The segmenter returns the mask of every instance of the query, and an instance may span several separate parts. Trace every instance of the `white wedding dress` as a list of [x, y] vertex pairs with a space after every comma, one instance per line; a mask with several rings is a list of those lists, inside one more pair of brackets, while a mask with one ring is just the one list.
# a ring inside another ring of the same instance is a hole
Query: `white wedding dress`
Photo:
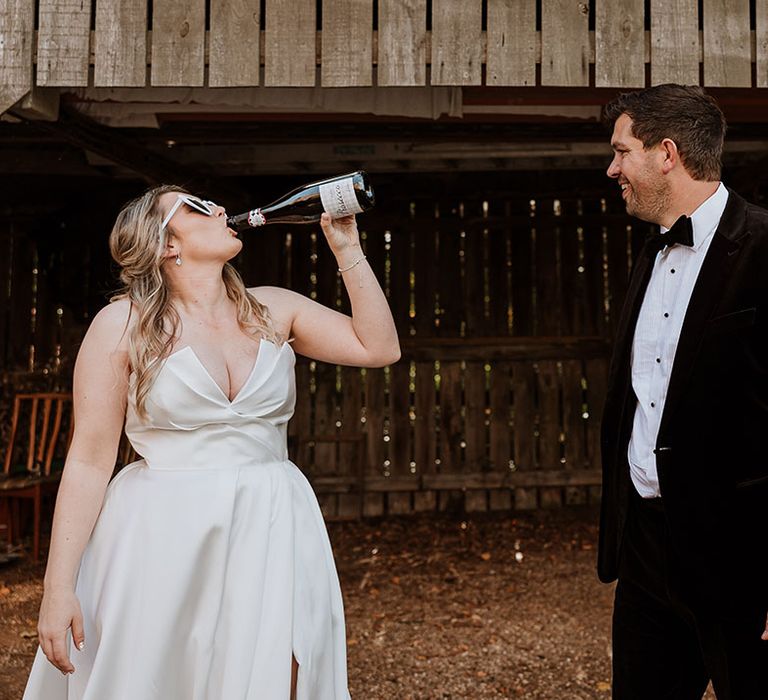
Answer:
[[346, 644], [342, 597], [326, 528], [314, 493], [300, 470], [287, 459], [286, 430], [295, 402], [294, 353], [288, 342], [279, 347], [263, 339], [252, 372], [235, 399], [229, 400], [189, 346], [175, 352], [165, 361], [147, 401], [149, 420], [143, 423], [136, 414], [133, 395], [129, 396], [125, 431], [142, 459], [124, 468], [108, 486], [103, 506], [81, 563], [75, 589], [83, 611], [86, 647], [80, 652], [69, 642], [75, 673], [65, 677], [38, 650], [23, 700], [289, 700], [292, 653], [299, 664], [297, 700], [347, 700]]

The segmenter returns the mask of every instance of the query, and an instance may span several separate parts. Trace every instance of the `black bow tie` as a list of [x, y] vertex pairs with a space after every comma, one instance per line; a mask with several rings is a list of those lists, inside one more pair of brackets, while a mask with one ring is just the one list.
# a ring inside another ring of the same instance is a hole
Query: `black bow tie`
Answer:
[[666, 233], [662, 233], [654, 234], [649, 241], [649, 248], [654, 253], [659, 251], [666, 246], [670, 247], [677, 244], [691, 247], [694, 243], [692, 220], [689, 216], [682, 215]]

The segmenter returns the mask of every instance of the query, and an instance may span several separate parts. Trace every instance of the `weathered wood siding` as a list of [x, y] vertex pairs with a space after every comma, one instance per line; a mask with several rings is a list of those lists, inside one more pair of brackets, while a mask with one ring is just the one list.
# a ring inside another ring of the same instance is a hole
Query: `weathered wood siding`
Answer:
[[148, 0], [39, 1], [34, 31], [35, 0], [8, 0], [0, 6], [0, 112], [5, 110], [34, 86], [260, 86], [278, 86], [320, 86], [324, 87], [442, 85], [640, 87], [669, 81], [715, 87], [763, 87], [768, 85], [767, 0], [582, 0], [432, 0], [380, 0], [375, 13], [373, 0], [267, 0], [263, 4], [255, 0], [154, 0], [150, 17]]
[[[343, 517], [462, 507], [472, 510], [547, 507], [594, 501], [599, 490], [599, 427], [607, 374], [608, 352], [631, 263], [647, 228], [632, 222], [614, 201], [614, 210], [601, 198], [539, 197], [500, 191], [463, 197], [450, 190], [438, 197], [410, 193], [405, 185], [379, 209], [360, 218], [364, 249], [391, 305], [402, 346], [402, 359], [390, 368], [362, 370], [297, 359], [297, 406], [289, 428], [291, 456], [312, 479], [327, 515]], [[17, 381], [39, 381], [43, 387], [66, 385], [81, 334], [109, 283], [106, 245], [78, 237], [80, 221], [63, 230], [54, 248], [17, 227], [0, 226], [0, 342], [3, 391], [10, 391]], [[237, 259], [248, 283], [284, 286], [348, 313], [348, 301], [326, 243], [315, 227], [265, 227]]]

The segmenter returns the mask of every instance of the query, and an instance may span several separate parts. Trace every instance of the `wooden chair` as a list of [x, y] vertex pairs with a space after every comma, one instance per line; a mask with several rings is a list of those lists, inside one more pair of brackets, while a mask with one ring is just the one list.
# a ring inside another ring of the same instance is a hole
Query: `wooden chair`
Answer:
[[20, 502], [30, 500], [33, 504], [33, 543], [32, 554], [34, 561], [39, 558], [43, 498], [57, 491], [68, 447], [71, 441], [74, 426], [71, 393], [30, 393], [16, 395], [14, 400], [9, 440], [6, 450], [0, 486], [0, 500], [5, 501], [9, 515], [7, 537], [10, 545], [21, 529]]

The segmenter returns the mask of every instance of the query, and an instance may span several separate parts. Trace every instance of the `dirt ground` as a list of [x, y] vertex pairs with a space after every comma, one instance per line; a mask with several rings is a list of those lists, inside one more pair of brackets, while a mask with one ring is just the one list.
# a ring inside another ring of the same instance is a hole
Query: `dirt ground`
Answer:
[[[613, 589], [598, 582], [594, 570], [597, 513], [591, 507], [559, 510], [466, 516], [428, 515], [353, 523], [331, 523], [329, 527], [344, 594], [348, 633], [350, 690], [353, 700], [488, 699], [581, 700], [610, 698], [610, 617]], [[36, 647], [36, 621], [44, 566], [18, 561], [0, 569], [0, 700], [19, 700]]]

